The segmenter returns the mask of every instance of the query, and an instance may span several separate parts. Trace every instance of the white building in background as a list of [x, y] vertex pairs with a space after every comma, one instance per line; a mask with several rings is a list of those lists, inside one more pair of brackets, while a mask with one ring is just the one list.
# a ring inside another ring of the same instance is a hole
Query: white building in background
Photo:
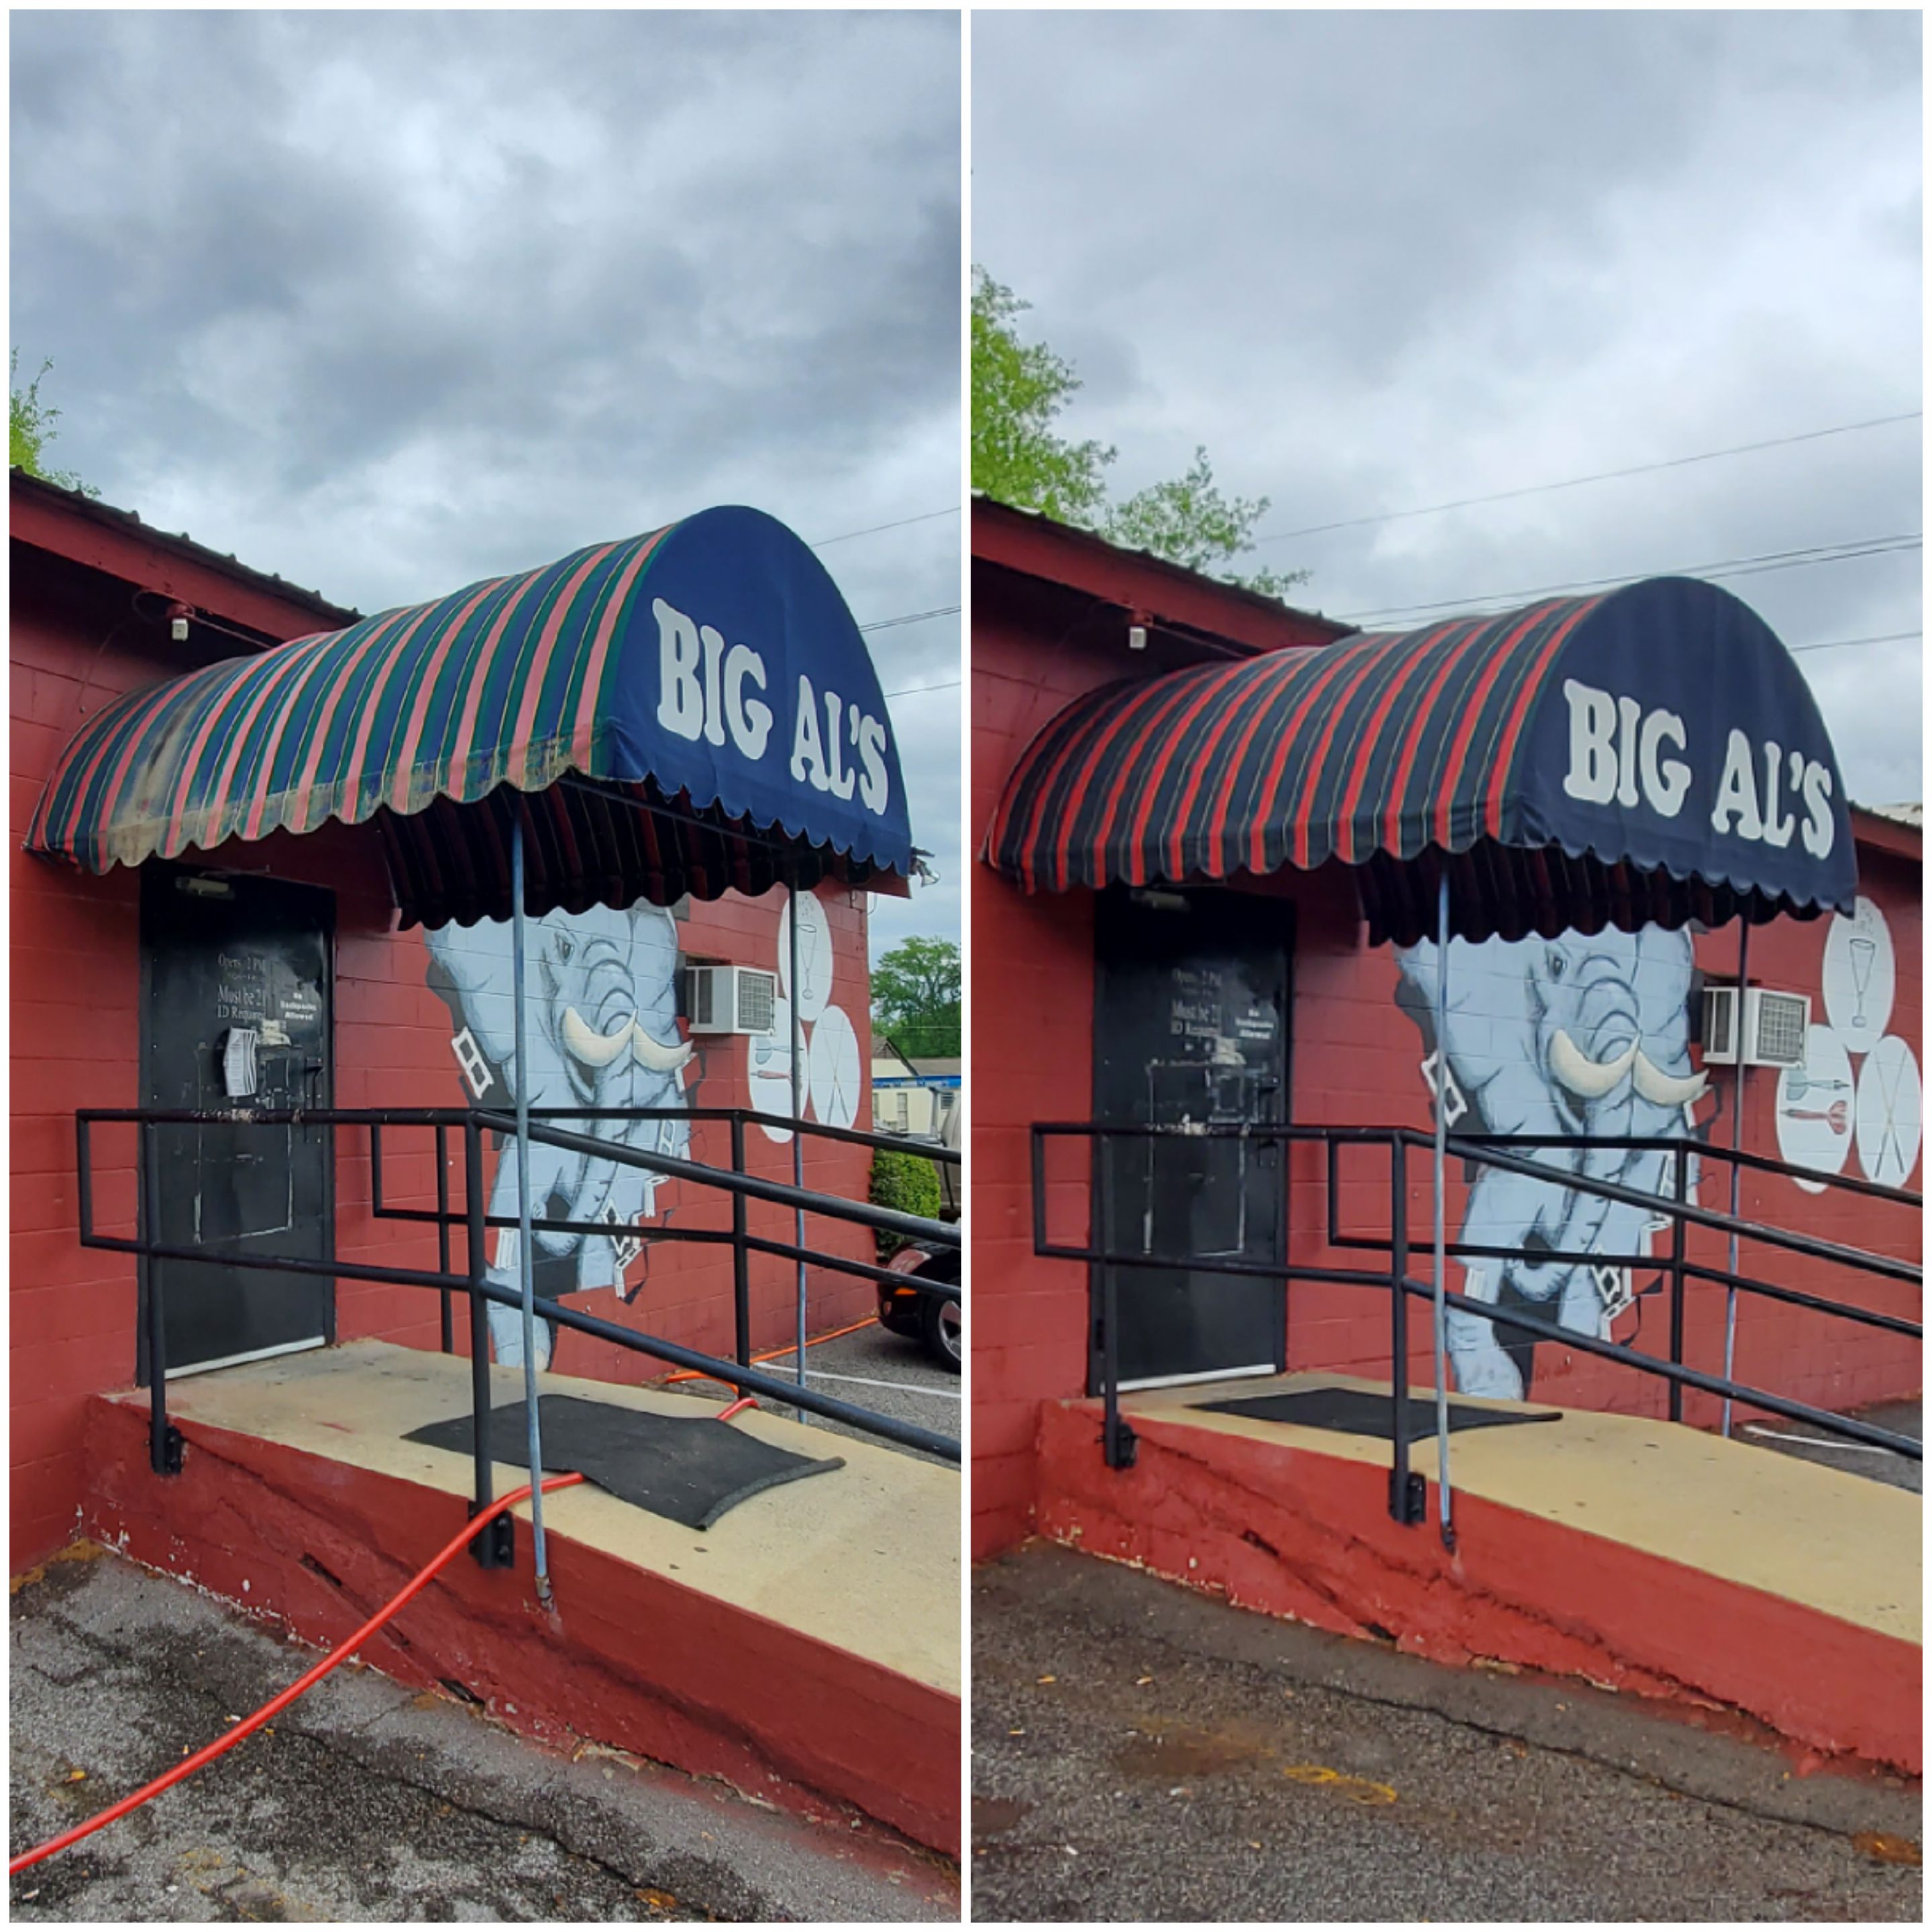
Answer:
[[888, 1050], [872, 1061], [874, 1131], [926, 1139], [947, 1139], [961, 1102], [962, 1063], [959, 1058], [909, 1058]]

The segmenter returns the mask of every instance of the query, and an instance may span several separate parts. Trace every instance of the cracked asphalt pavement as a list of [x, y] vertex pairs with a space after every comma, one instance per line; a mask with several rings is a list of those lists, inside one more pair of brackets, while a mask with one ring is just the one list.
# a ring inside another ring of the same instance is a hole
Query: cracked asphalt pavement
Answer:
[[[1738, 1439], [1764, 1448], [1840, 1469], [1843, 1472], [1922, 1493], [1922, 1463], [1893, 1453], [1821, 1435], [1814, 1426], [1772, 1419], [1744, 1422], [1738, 1430]], [[1882, 1403], [1850, 1412], [1855, 1418], [1902, 1435], [1922, 1440], [1922, 1402], [1917, 1400]]]
[[[406, 1688], [352, 1663], [220, 1760], [130, 1816], [10, 1881], [11, 1918], [92, 1922], [342, 1919], [410, 1922], [735, 1919], [849, 1922], [958, 1918], [957, 1874], [874, 1826], [793, 1817], [663, 1766], [587, 1750], [571, 1760], [540, 1750], [462, 1705]], [[16, 1855], [92, 1815], [263, 1703], [315, 1657], [190, 1587], [86, 1547], [16, 1583], [11, 1605], [10, 1834]]]
[[1790, 1759], [1764, 1742], [1656, 1714], [1613, 1694], [1493, 1672], [1453, 1670], [1239, 1609], [1130, 1569], [1035, 1543], [974, 1571], [971, 1911], [974, 1921], [1920, 1921], [1921, 1791], [1904, 1779], [1795, 1772]]
[[[874, 1325], [807, 1348], [808, 1381], [818, 1391], [957, 1438], [962, 1426], [962, 1376], [928, 1358], [919, 1343]], [[760, 1364], [770, 1373], [788, 1376], [795, 1372], [795, 1356], [789, 1352]], [[845, 1424], [806, 1417], [809, 1426], [838, 1434], [862, 1435]], [[938, 1463], [944, 1459], [882, 1442], [898, 1453]], [[797, 1412], [776, 1402], [764, 1404], [775, 1414], [796, 1420]]]

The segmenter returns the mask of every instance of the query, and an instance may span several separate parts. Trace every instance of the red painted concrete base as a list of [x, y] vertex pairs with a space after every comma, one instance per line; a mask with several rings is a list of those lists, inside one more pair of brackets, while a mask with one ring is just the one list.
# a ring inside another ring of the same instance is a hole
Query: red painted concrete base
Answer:
[[1388, 1514], [1388, 1470], [1374, 1465], [1136, 1416], [1138, 1461], [1131, 1471], [1108, 1471], [1100, 1451], [1098, 1405], [1046, 1403], [1041, 1410], [1040, 1533], [1102, 1557], [1126, 1561], [1235, 1604], [1354, 1636], [1393, 1637], [1400, 1648], [1454, 1665], [1491, 1659], [1682, 1705], [1743, 1712], [1812, 1753], [1854, 1757], [1918, 1776], [1921, 1770], [1921, 1651], [1916, 1645], [1850, 1624], [1803, 1605], [1464, 1492], [1456, 1500], [1458, 1550], [1447, 1553], [1433, 1528], [1400, 1528]]
[[[959, 1855], [960, 1700], [554, 1532], [548, 1538], [556, 1608], [544, 1612], [535, 1600], [526, 1523], [518, 1528], [517, 1570], [484, 1572], [464, 1556], [452, 1563], [363, 1652], [364, 1662], [410, 1685], [459, 1684], [516, 1730], [556, 1747], [590, 1739], [727, 1782], [746, 1794], [798, 1811], [854, 1807], [933, 1850]], [[318, 1645], [334, 1642], [387, 1599], [461, 1526], [460, 1504], [447, 1494], [178, 1418], [188, 1446], [183, 1474], [158, 1479], [148, 1468], [146, 1412], [96, 1396], [88, 1412], [86, 1532], [151, 1567], [185, 1577]]]

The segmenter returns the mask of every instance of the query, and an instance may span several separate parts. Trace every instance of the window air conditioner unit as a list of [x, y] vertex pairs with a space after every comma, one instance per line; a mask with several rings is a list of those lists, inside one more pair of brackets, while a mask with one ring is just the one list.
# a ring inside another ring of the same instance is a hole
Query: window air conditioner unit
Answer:
[[688, 1029], [692, 1034], [769, 1035], [773, 1030], [777, 994], [776, 974], [764, 970], [734, 965], [705, 965], [686, 969], [686, 1006]]
[[1702, 1027], [1704, 1060], [1709, 1065], [1744, 1065], [1782, 1067], [1802, 1066], [1805, 1060], [1810, 1006], [1809, 996], [1765, 988], [1742, 989], [1734, 986], [1712, 986], [1706, 988]]

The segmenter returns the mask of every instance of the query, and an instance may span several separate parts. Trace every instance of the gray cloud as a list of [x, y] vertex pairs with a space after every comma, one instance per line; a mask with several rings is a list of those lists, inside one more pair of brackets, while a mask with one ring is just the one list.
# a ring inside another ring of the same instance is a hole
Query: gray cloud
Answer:
[[[64, 410], [52, 458], [144, 518], [368, 610], [416, 599], [723, 501], [754, 503], [814, 540], [956, 502], [959, 465], [959, 34], [956, 18], [929, 14], [19, 14], [11, 22], [13, 324], [24, 367], [55, 359], [44, 394]], [[958, 692], [895, 704], [919, 837], [950, 884], [906, 907], [880, 902], [880, 944], [912, 931], [957, 931]], [[958, 602], [960, 521], [956, 515], [829, 548], [824, 558], [862, 623]], [[887, 691], [958, 675], [959, 626], [950, 620], [880, 633], [874, 651]]]
[[[1920, 22], [1914, 14], [984, 14], [974, 22], [973, 254], [1036, 304], [1030, 321], [1087, 379], [1066, 426], [1118, 446], [1120, 490], [1178, 472], [1204, 441], [1226, 488], [1273, 500], [1268, 532], [1426, 505], [1916, 409], [1922, 395]], [[1259, 560], [1314, 571], [1303, 601], [1337, 614], [1679, 567], [1921, 528], [1922, 438], [1910, 424], [1506, 504], [1263, 544]], [[1922, 795], [1918, 639], [1802, 656], [1856, 795], [1876, 801]], [[1730, 584], [1794, 646], [1919, 628], [1922, 557], [1910, 553], [1736, 579]]]

